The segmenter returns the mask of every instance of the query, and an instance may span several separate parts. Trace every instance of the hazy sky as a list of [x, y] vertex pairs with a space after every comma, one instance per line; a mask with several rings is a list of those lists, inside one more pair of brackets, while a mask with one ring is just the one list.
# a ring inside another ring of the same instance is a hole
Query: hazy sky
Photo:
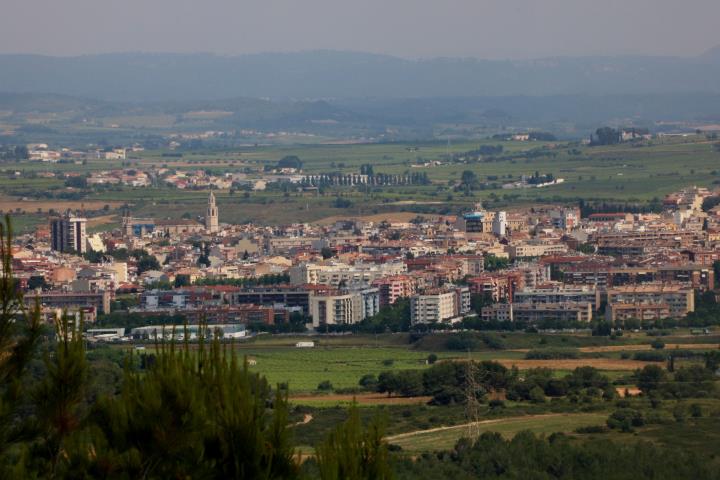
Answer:
[[324, 49], [365, 51], [409, 57], [449, 56], [470, 56], [482, 58], [522, 58], [555, 55], [618, 54], [640, 53], [647, 54], [694, 55], [720, 43], [720, 0], [0, 0], [0, 52], [66, 55], [107, 52], [208, 52], [227, 54]]

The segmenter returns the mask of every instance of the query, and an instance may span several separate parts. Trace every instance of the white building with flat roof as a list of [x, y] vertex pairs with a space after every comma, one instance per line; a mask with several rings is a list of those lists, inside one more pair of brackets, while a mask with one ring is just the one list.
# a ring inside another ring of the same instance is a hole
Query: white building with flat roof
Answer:
[[470, 293], [467, 287], [442, 290], [436, 290], [427, 292], [423, 294], [418, 294], [411, 297], [411, 324], [420, 324], [452, 322], [457, 319], [470, 312], [471, 308], [470, 303]]
[[186, 333], [188, 337], [187, 340], [197, 340], [201, 330], [204, 332], [206, 339], [212, 339], [216, 335], [223, 339], [234, 338], [244, 338], [248, 334], [244, 324], [217, 324], [215, 325], [156, 325], [133, 328], [130, 333], [131, 338], [139, 340], [178, 340], [185, 340]]
[[313, 328], [319, 328], [326, 325], [348, 325], [357, 323], [378, 313], [380, 306], [379, 291], [376, 287], [352, 291], [339, 291], [318, 295], [314, 295], [310, 297], [309, 311], [313, 321]]
[[308, 284], [322, 284], [337, 287], [342, 283], [347, 286], [356, 285], [369, 285], [376, 279], [402, 274], [406, 272], [407, 268], [404, 262], [388, 262], [383, 264], [365, 263], [357, 263], [352, 265], [341, 263], [322, 264], [304, 263], [294, 266], [289, 270], [290, 282], [297, 285]]

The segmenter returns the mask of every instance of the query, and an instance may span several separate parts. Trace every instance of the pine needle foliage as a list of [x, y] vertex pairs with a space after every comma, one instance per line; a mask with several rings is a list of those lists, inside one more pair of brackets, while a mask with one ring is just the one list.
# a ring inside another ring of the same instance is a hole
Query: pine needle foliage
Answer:
[[[12, 232], [7, 217], [5, 223], [0, 222], [0, 407], [0, 478], [17, 479], [292, 479], [299, 475], [288, 427], [288, 402], [286, 390], [272, 389], [264, 377], [250, 372], [246, 361], [240, 361], [230, 345], [222, 345], [217, 337], [206, 343], [207, 330], [199, 332], [200, 342], [192, 345], [186, 340], [183, 344], [156, 342], [154, 362], [146, 362], [146, 369], [134, 369], [135, 358], [129, 357], [119, 389], [96, 399], [89, 394], [93, 370], [87, 359], [81, 321], [66, 315], [56, 321], [54, 338], [44, 334], [38, 305], [28, 311], [12, 270]], [[37, 352], [42, 342], [44, 353], [41, 363]], [[33, 377], [29, 367], [33, 360], [36, 368]]]
[[83, 322], [82, 315], [77, 322], [76, 318], [63, 314], [56, 322], [56, 345], [44, 353], [45, 375], [33, 390], [32, 394], [35, 422], [34, 426], [37, 436], [33, 445], [33, 456], [37, 470], [50, 478], [56, 477], [57, 471], [64, 464], [68, 454], [66, 444], [74, 433], [81, 429], [84, 416], [84, 403], [89, 369], [82, 334]]
[[100, 438], [96, 446], [96, 465], [103, 467], [103, 475], [120, 478], [183, 478], [260, 479], [293, 478], [298, 474], [287, 426], [288, 420], [287, 392], [278, 389], [273, 393], [265, 378], [250, 372], [246, 361], [241, 364], [230, 347], [223, 347], [217, 338], [208, 344], [201, 340], [195, 351], [190, 345], [156, 344], [157, 359], [146, 373], [127, 368], [121, 393], [118, 397], [101, 399], [92, 413], [92, 421]]
[[383, 422], [380, 417], [376, 417], [364, 428], [356, 405], [352, 405], [349, 410], [349, 415], [347, 420], [336, 427], [316, 449], [317, 462], [321, 480], [385, 480], [394, 478], [389, 463], [389, 455], [387, 446], [383, 439], [384, 433]]
[[25, 308], [24, 300], [12, 270], [12, 226], [7, 215], [4, 222], [0, 221], [0, 412], [0, 478], [19, 478], [22, 474], [22, 448], [27, 436], [23, 413], [24, 399], [28, 394], [27, 381], [27, 368], [35, 353], [42, 334], [39, 309], [37, 305], [31, 309]]

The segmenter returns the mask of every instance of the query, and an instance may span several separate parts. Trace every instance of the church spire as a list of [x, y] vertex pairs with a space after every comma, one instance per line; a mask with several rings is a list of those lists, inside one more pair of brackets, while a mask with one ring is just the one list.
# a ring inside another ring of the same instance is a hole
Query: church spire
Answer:
[[206, 215], [205, 220], [205, 224], [206, 230], [210, 233], [215, 233], [219, 231], [218, 210], [216, 204], [216, 200], [213, 192], [211, 191], [208, 198], [208, 203]]

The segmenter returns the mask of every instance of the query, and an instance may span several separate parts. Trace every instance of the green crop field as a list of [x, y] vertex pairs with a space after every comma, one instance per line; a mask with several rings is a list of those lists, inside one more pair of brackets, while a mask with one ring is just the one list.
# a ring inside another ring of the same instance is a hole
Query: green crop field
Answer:
[[359, 379], [364, 375], [370, 373], [376, 375], [383, 371], [398, 369], [424, 369], [427, 354], [398, 348], [345, 347], [341, 348], [287, 349], [283, 348], [273, 349], [243, 349], [238, 353], [254, 359], [257, 363], [249, 368], [266, 376], [271, 384], [288, 383], [292, 393], [314, 391], [321, 381], [329, 380], [335, 389], [357, 387]]
[[[319, 383], [328, 380], [335, 390], [357, 388], [359, 379], [366, 374], [377, 375], [383, 371], [428, 368], [426, 361], [430, 353], [435, 353], [439, 360], [455, 359], [464, 360], [471, 358], [476, 361], [494, 360], [499, 361], [524, 360], [528, 349], [539, 350], [562, 347], [577, 349], [609, 346], [619, 350], [581, 354], [589, 366], [593, 364], [597, 357], [601, 361], [608, 358], [619, 365], [628, 360], [620, 360], [623, 346], [649, 345], [653, 338], [646, 335], [621, 337], [613, 340], [603, 337], [595, 337], [588, 334], [546, 334], [495, 332], [488, 335], [504, 343], [504, 349], [492, 349], [481, 343], [482, 334], [478, 335], [478, 344], [471, 352], [449, 351], [445, 346], [449, 336], [441, 333], [427, 336], [410, 345], [408, 334], [313, 336], [286, 336], [262, 335], [234, 344], [236, 355], [256, 361], [249, 369], [267, 377], [271, 384], [288, 383], [291, 393], [298, 394], [316, 392]], [[664, 341], [669, 344], [678, 344], [683, 341], [695, 344], [692, 350], [700, 352], [707, 349], [698, 348], [698, 344], [708, 343], [708, 349], [716, 347], [719, 340], [716, 335], [692, 336], [664, 336]], [[626, 377], [632, 369], [605, 370], [602, 372], [612, 380]], [[557, 366], [552, 369], [558, 378], [571, 372], [562, 360], [556, 360]], [[315, 342], [315, 348], [295, 348], [295, 342], [310, 340]], [[686, 331], [679, 331], [677, 335], [684, 335]], [[638, 350], [627, 350], [632, 353]]]

